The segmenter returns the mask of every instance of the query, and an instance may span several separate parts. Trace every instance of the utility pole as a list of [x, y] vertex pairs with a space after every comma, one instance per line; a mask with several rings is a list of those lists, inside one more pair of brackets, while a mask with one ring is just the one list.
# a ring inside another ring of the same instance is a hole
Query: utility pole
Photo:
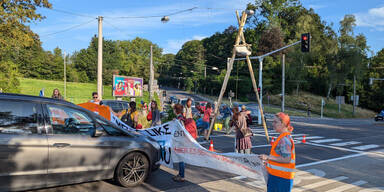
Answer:
[[204, 87], [204, 94], [206, 94], [206, 65], [204, 65], [204, 82], [205, 80]]
[[355, 112], [356, 98], [356, 76], [354, 73], [354, 80], [353, 84], [354, 82], [353, 89], [354, 89], [353, 92], [353, 116], [355, 116]]
[[[259, 96], [260, 100], [260, 104], [259, 109], [264, 109], [263, 108], [262, 101], [262, 94], [263, 96], [262, 91], [263, 91], [262, 88], [262, 74], [263, 58], [265, 57], [260, 57], [259, 60], [259, 84], [260, 92]], [[259, 110], [258, 113], [258, 124], [260, 125], [262, 124], [261, 111], [262, 110]]]
[[151, 101], [153, 97], [153, 86], [154, 74], [153, 63], [153, 59], [152, 44], [150, 47], [150, 75], [149, 84], [148, 88], [149, 86], [150, 97], [149, 101], [151, 102]]
[[64, 99], [66, 99], [66, 54], [64, 51]]
[[281, 107], [281, 111], [284, 112], [285, 104], [285, 54], [282, 54], [282, 96]]
[[97, 76], [97, 91], [100, 101], [102, 98], [102, 47], [103, 49], [102, 44], [103, 39], [102, 36], [102, 21], [103, 17], [101, 16], [99, 16], [98, 19], [98, 59]]
[[238, 74], [239, 62], [237, 62], [236, 66], [237, 70], [236, 83], [236, 100], [238, 103], [238, 82], [239, 78], [238, 80]]

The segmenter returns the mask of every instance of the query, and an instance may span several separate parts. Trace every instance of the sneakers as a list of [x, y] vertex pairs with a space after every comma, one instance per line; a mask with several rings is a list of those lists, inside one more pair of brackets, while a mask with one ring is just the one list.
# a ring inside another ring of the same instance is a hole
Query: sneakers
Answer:
[[177, 175], [172, 178], [175, 182], [183, 182], [186, 180], [184, 178], [179, 175]]

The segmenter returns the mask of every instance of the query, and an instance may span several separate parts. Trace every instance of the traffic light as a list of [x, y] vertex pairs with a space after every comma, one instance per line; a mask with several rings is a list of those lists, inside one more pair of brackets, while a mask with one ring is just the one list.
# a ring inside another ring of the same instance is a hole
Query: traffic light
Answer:
[[260, 87], [259, 88], [258, 86], [257, 91], [260, 96]]
[[301, 35], [301, 51], [304, 52], [309, 52], [310, 50], [310, 33], [305, 33]]

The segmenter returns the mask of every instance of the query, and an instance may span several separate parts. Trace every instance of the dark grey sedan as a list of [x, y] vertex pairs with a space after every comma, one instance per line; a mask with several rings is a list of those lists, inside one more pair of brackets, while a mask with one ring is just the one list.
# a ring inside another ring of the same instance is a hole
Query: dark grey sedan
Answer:
[[139, 185], [150, 175], [151, 171], [157, 169], [159, 165], [159, 153], [160, 147], [156, 141], [135, 132], [122, 130], [99, 115], [66, 101], [40, 97], [0, 93], [0, 191], [23, 190], [47, 187], [114, 178], [116, 182], [125, 187], [129, 187]]

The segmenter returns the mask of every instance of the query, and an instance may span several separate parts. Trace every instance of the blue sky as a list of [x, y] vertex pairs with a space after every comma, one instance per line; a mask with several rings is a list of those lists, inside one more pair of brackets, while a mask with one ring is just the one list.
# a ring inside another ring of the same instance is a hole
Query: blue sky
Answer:
[[[162, 48], [164, 53], [176, 53], [186, 41], [208, 37], [217, 32], [221, 32], [230, 25], [237, 25], [235, 10], [243, 10], [248, 2], [255, 2], [250, 0], [134, 0], [112, 0], [108, 1], [94, 0], [51, 0], [54, 10], [42, 9], [37, 10], [47, 18], [40, 22], [36, 22], [30, 25], [33, 31], [39, 34], [45, 50], [53, 50], [56, 46], [69, 53], [88, 47], [91, 37], [97, 33], [98, 28], [96, 16], [105, 16], [103, 24], [103, 35], [105, 39], [120, 40], [129, 40], [139, 37], [147, 39], [157, 44]], [[368, 44], [375, 53], [384, 47], [384, 1], [376, 0], [301, 0], [302, 4], [307, 8], [311, 7], [328, 23], [334, 23], [333, 27], [337, 32], [339, 25], [339, 21], [347, 14], [354, 14], [357, 19], [356, 34], [363, 33], [367, 38]], [[161, 23], [160, 17], [140, 18], [120, 18], [124, 17], [135, 17], [165, 15], [197, 6], [194, 10], [171, 16], [169, 23]], [[68, 14], [63, 12], [73, 13]]]

